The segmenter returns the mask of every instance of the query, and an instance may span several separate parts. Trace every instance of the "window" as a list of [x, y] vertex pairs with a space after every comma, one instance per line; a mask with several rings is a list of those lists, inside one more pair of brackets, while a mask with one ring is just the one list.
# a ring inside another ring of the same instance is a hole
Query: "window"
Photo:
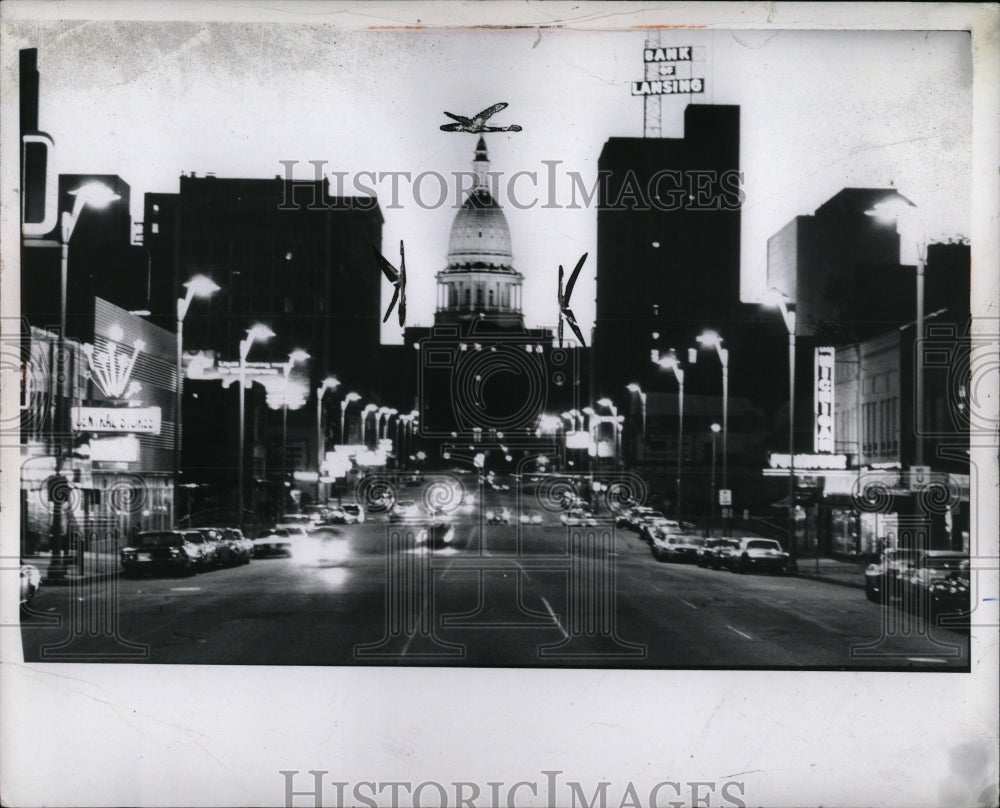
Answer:
[[466, 288], [464, 298], [465, 298], [464, 302], [466, 307], [471, 307], [471, 289]]
[[159, 224], [157, 223], [152, 223], [151, 230], [153, 234], [158, 234], [159, 232]]
[[483, 305], [483, 289], [481, 285], [477, 286], [476, 293], [476, 301], [477, 307], [481, 308]]
[[494, 290], [490, 289], [488, 293], [488, 304], [490, 308], [494, 308]]

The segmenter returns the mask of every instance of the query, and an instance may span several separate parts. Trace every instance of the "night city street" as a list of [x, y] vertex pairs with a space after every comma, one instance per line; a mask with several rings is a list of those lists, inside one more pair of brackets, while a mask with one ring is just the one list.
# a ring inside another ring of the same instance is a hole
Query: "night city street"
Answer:
[[[395, 552], [425, 560], [426, 567], [411, 558], [413, 574], [433, 579], [433, 596], [421, 579], [401, 581], [400, 629], [393, 634], [388, 621], [387, 538], [389, 531], [419, 532], [420, 525], [389, 525], [381, 515], [363, 524], [319, 529], [309, 538], [296, 539], [292, 558], [257, 558], [248, 566], [204, 572], [196, 577], [118, 578], [118, 636], [147, 646], [149, 663], [333, 665], [353, 664], [709, 668], [718, 667], [960, 669], [968, 667], [967, 634], [929, 626], [920, 619], [867, 601], [860, 589], [784, 575], [742, 575], [685, 564], [659, 563], [636, 533], [617, 527], [609, 557], [597, 559], [589, 603], [578, 608], [575, 621], [568, 605], [569, 537], [611, 528], [566, 527], [555, 513], [544, 513], [544, 524], [486, 524], [480, 541], [479, 509], [453, 517], [455, 539], [442, 549], [415, 545]], [[83, 613], [107, 593], [107, 580], [43, 590], [32, 603], [34, 613], [67, 615], [67, 595], [84, 598], [77, 608]], [[25, 659], [45, 662], [38, 646], [61, 642], [67, 627], [43, 627], [29, 615], [24, 626]], [[79, 636], [67, 650], [85, 662], [88, 653], [105, 654], [113, 647], [109, 639]], [[851, 657], [851, 648], [878, 642], [885, 625], [892, 634], [877, 646], [876, 658]], [[517, 514], [514, 494], [490, 492], [485, 509], [506, 505]], [[536, 499], [533, 487], [525, 486], [525, 513]], [[613, 592], [614, 614], [600, 600]], [[614, 574], [613, 590], [596, 580]]]

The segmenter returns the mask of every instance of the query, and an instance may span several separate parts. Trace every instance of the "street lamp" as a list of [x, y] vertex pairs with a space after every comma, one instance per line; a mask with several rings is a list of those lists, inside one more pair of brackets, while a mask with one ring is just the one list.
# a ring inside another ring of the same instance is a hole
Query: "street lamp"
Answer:
[[[728, 394], [729, 368], [729, 350], [722, 345], [723, 340], [716, 331], [707, 330], [695, 339], [704, 347], [709, 348], [714, 347], [720, 360], [722, 371], [722, 385], [723, 403], [721, 432], [722, 430], [722, 489], [728, 489]], [[724, 523], [728, 526], [728, 520]]]
[[196, 297], [207, 298], [222, 288], [205, 275], [196, 275], [182, 285], [186, 288], [185, 297], [177, 299], [176, 318], [176, 371], [177, 379], [175, 391], [175, 428], [173, 453], [174, 499], [175, 514], [179, 501], [182, 429], [183, 375], [183, 324], [191, 302]]
[[322, 420], [322, 404], [324, 393], [328, 390], [335, 390], [340, 384], [339, 380], [332, 376], [327, 378], [317, 387], [316, 394], [316, 439], [317, 445], [316, 462], [317, 484], [317, 504], [323, 501], [322, 492], [322, 483], [320, 479], [325, 447], [325, 443], [323, 439]]
[[349, 392], [340, 403], [341, 410], [339, 439], [341, 445], [346, 445], [345, 424], [346, 414], [346, 410], [349, 405], [355, 401], [359, 401], [362, 397], [355, 392]]
[[716, 423], [712, 423], [710, 428], [712, 440], [711, 475], [710, 516], [710, 523], [713, 527], [715, 523], [716, 503], [716, 439], [721, 427]]
[[682, 471], [683, 449], [683, 414], [684, 392], [684, 381], [685, 371], [681, 368], [679, 360], [673, 352], [657, 360], [659, 365], [662, 369], [668, 369], [672, 371], [678, 383], [678, 436], [677, 459], [677, 475], [676, 482], [677, 492], [676, 519], [680, 524], [682, 513]]
[[[65, 356], [65, 339], [67, 323], [68, 250], [71, 237], [81, 213], [87, 204], [96, 210], [104, 208], [121, 197], [100, 182], [92, 181], [69, 193], [75, 197], [72, 211], [63, 211], [61, 218], [60, 310], [60, 328], [58, 338], [58, 356]], [[73, 393], [72, 377], [67, 374], [67, 384], [65, 390], [57, 390], [54, 424], [55, 475], [61, 475], [66, 445], [68, 407], [66, 398]], [[57, 577], [63, 574], [68, 548], [63, 539], [62, 509], [58, 503], [54, 503], [51, 530], [52, 568]], [[81, 546], [79, 558], [81, 564], [83, 559]]]
[[361, 413], [361, 440], [367, 449], [366, 431], [367, 433], [367, 418], [369, 413], [376, 412], [379, 408], [373, 404], [368, 404], [363, 409]]
[[240, 362], [239, 369], [238, 463], [238, 525], [242, 531], [244, 515], [244, 451], [245, 429], [245, 381], [246, 359], [252, 346], [255, 341], [264, 341], [276, 335], [268, 326], [257, 324], [247, 330], [247, 337], [240, 342], [239, 349]]
[[612, 422], [614, 429], [615, 453], [615, 461], [617, 465], [620, 454], [620, 435], [618, 415], [618, 409], [610, 398], [605, 397], [597, 401], [597, 405], [607, 408], [612, 414]]
[[917, 353], [924, 334], [924, 285], [927, 245], [927, 240], [922, 223], [915, 212], [917, 206], [898, 193], [893, 195], [874, 205], [866, 214], [874, 217], [881, 222], [896, 224], [900, 234], [900, 263], [908, 265], [911, 261], [916, 267], [916, 303], [914, 348], [915, 364], [914, 461], [912, 465], [923, 466], [924, 388], [923, 363]]
[[788, 333], [789, 379], [789, 424], [788, 443], [789, 451], [788, 504], [789, 568], [794, 571], [797, 567], [797, 557], [795, 519], [796, 504], [795, 499], [794, 425], [795, 407], [795, 359], [796, 337], [796, 315], [794, 302], [781, 292], [771, 289], [765, 297], [764, 301], [765, 305], [777, 307], [780, 311]]
[[647, 395], [637, 383], [630, 383], [625, 388], [632, 393], [637, 395], [639, 399], [641, 407], [641, 422], [642, 426], [641, 433], [641, 439], [642, 455], [644, 460], [645, 454], [646, 438], [647, 408]]
[[310, 356], [306, 351], [297, 349], [291, 352], [287, 361], [282, 365], [283, 377], [282, 400], [282, 449], [280, 469], [281, 469], [280, 502], [279, 511], [282, 517], [285, 513], [287, 446], [287, 425], [288, 403], [288, 392], [290, 373], [294, 365], [308, 360]]

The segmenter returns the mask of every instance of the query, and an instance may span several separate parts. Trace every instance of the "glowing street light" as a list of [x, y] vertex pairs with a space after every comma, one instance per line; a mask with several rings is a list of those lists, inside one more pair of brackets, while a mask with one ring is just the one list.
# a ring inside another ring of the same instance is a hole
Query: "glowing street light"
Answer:
[[322, 483], [320, 479], [325, 447], [325, 443], [323, 439], [322, 420], [322, 408], [323, 396], [327, 390], [335, 390], [341, 384], [335, 375], [324, 379], [316, 391], [316, 440], [317, 446], [316, 461], [317, 483], [317, 503], [324, 501], [322, 494]]
[[265, 341], [275, 336], [274, 332], [266, 325], [256, 324], [247, 330], [247, 336], [239, 343], [239, 355], [240, 359], [239, 372], [238, 461], [238, 525], [242, 530], [244, 521], [244, 451], [245, 429], [245, 382], [246, 360], [253, 343], [259, 341]]
[[339, 437], [341, 446], [346, 444], [345, 426], [346, 412], [351, 403], [361, 400], [361, 396], [355, 392], [349, 392], [340, 403], [341, 412], [340, 421], [340, 428]]
[[681, 367], [680, 362], [673, 351], [658, 360], [657, 364], [663, 369], [672, 371], [678, 383], [678, 433], [676, 486], [677, 490], [676, 519], [680, 523], [682, 515], [682, 473], [683, 451], [683, 416], [684, 394], [684, 382], [685, 372]]
[[304, 362], [312, 357], [304, 350], [296, 349], [290, 353], [287, 361], [282, 365], [283, 377], [282, 412], [282, 438], [281, 473], [281, 503], [279, 507], [280, 515], [285, 516], [285, 500], [286, 496], [285, 487], [286, 478], [287, 432], [288, 395], [290, 373], [295, 364]]
[[647, 412], [647, 395], [637, 383], [630, 383], [625, 387], [629, 392], [637, 395], [639, 399], [641, 408], [641, 422], [642, 426], [641, 433], [641, 442], [643, 459], [645, 455]]
[[[121, 197], [99, 181], [92, 181], [69, 193], [75, 198], [72, 211], [63, 211], [61, 218], [60, 309], [60, 328], [58, 338], [58, 356], [65, 356], [65, 337], [67, 326], [68, 253], [70, 240], [80, 215], [85, 206], [89, 205], [96, 210], [104, 208]], [[65, 436], [70, 432], [66, 427], [68, 409], [67, 398], [72, 395], [72, 377], [68, 376], [69, 384], [65, 391], [57, 389], [55, 415], [53, 422], [53, 447], [55, 454], [55, 475], [61, 474], [66, 452]], [[59, 578], [63, 575], [68, 554], [68, 542], [63, 539], [62, 508], [55, 504], [51, 521], [52, 575]], [[83, 564], [83, 551], [82, 546], [78, 548], [78, 564]]]
[[369, 413], [376, 412], [380, 409], [374, 404], [370, 403], [364, 407], [361, 413], [361, 443], [367, 446], [366, 436], [367, 426], [367, 418]]
[[598, 400], [597, 404], [608, 409], [612, 414], [612, 422], [614, 429], [615, 451], [615, 460], [617, 464], [620, 453], [621, 434], [619, 417], [617, 408], [614, 403], [610, 398], [605, 397]]
[[183, 284], [186, 290], [185, 297], [177, 299], [176, 318], [176, 370], [175, 403], [175, 424], [173, 454], [173, 471], [175, 491], [174, 500], [175, 513], [179, 502], [182, 426], [183, 378], [183, 324], [191, 302], [196, 297], [206, 298], [219, 291], [221, 287], [204, 275], [195, 275]]
[[721, 429], [722, 433], [722, 489], [728, 489], [728, 394], [729, 368], [729, 350], [723, 346], [723, 340], [717, 332], [711, 330], [707, 330], [695, 339], [705, 348], [714, 348], [720, 360], [722, 371], [722, 394], [723, 400]]
[[[898, 193], [893, 194], [875, 205], [865, 213], [884, 224], [896, 225], [900, 235], [900, 263], [904, 265], [914, 264], [916, 269], [915, 357], [924, 334], [924, 283], [927, 247], [927, 238], [923, 223], [917, 212], [916, 205]], [[922, 361], [917, 361], [915, 366], [914, 455], [913, 465], [923, 465], [924, 389], [924, 371]]]
[[789, 568], [794, 571], [797, 567], [797, 557], [795, 519], [795, 472], [794, 431], [795, 405], [795, 361], [796, 339], [796, 315], [794, 302], [777, 290], [773, 289], [768, 292], [763, 301], [764, 305], [778, 308], [782, 316], [788, 335], [789, 377], [789, 432], [788, 437], [789, 455], [788, 502]]

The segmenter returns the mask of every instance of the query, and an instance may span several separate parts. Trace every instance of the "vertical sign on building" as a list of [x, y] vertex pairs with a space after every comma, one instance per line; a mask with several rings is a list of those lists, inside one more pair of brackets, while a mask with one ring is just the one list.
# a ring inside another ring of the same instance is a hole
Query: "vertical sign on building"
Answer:
[[835, 448], [834, 407], [834, 374], [835, 352], [834, 347], [824, 346], [815, 348], [814, 371], [815, 386], [814, 393], [814, 452], [819, 453], [833, 453]]

